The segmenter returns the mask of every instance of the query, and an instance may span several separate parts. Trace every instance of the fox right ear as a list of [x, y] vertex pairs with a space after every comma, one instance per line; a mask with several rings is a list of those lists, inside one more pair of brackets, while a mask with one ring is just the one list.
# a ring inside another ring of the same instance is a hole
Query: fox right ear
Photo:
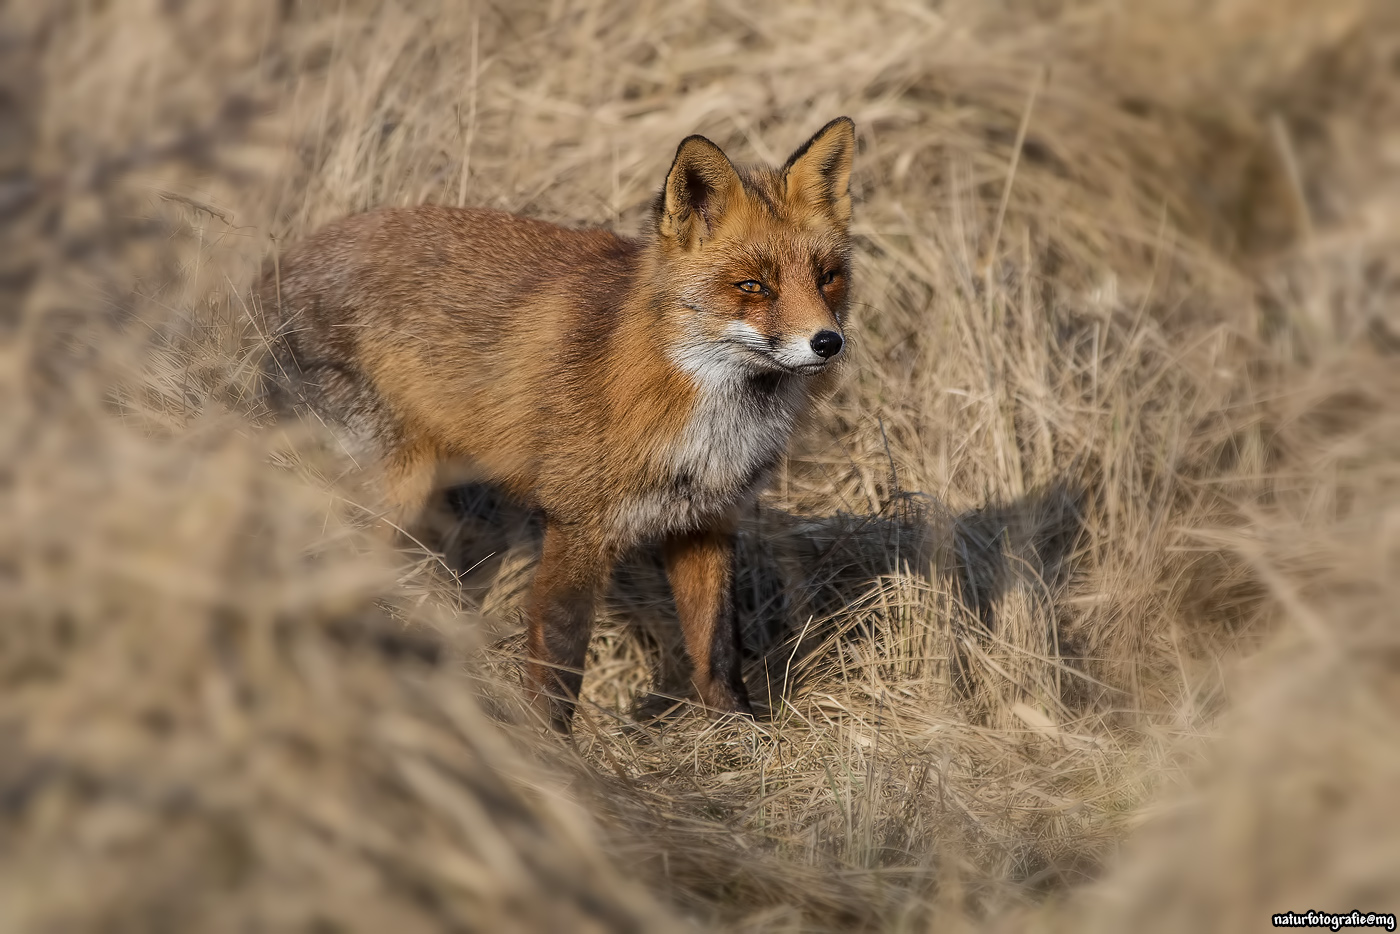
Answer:
[[856, 142], [854, 121], [844, 116], [830, 121], [790, 157], [783, 170], [789, 196], [806, 203], [825, 206], [842, 224], [848, 223], [852, 212], [849, 185]]
[[703, 136], [692, 135], [681, 142], [661, 193], [658, 226], [660, 234], [688, 249], [713, 231], [719, 219], [742, 188], [742, 183], [732, 164], [718, 147]]

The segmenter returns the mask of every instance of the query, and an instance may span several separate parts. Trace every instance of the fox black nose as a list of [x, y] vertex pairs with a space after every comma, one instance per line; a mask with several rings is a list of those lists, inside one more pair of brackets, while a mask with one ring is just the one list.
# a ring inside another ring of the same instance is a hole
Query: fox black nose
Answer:
[[839, 353], [843, 345], [843, 338], [839, 333], [829, 330], [822, 330], [811, 339], [810, 344], [812, 351], [820, 357], [826, 359], [834, 356]]

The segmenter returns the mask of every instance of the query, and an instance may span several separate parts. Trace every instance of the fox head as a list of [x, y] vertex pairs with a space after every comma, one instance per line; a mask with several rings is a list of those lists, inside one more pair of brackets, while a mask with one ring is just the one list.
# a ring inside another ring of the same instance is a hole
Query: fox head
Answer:
[[671, 349], [672, 358], [683, 369], [700, 378], [725, 378], [735, 374], [770, 372], [802, 375], [820, 373], [842, 357], [850, 275], [849, 224], [851, 212], [849, 185], [855, 142], [853, 121], [843, 116], [828, 123], [776, 170], [764, 167], [736, 168], [715, 144], [699, 135], [681, 142], [655, 207], [658, 280], [677, 331]]

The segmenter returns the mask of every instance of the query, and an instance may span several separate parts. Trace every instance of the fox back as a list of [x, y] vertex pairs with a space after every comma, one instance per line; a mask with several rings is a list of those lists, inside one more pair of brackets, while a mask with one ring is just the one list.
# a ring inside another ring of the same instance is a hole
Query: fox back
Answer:
[[543, 512], [550, 527], [567, 530], [571, 549], [596, 553], [602, 565], [632, 543], [726, 530], [775, 469], [794, 429], [831, 387], [844, 354], [849, 280], [850, 177], [854, 125], [843, 117], [824, 127], [780, 168], [736, 168], [714, 144], [697, 135], [682, 141], [656, 203], [650, 231], [636, 241], [601, 229], [570, 229], [493, 210], [428, 206], [374, 211], [332, 224], [269, 265], [258, 297], [272, 337], [271, 376], [292, 397], [341, 430], [356, 457], [367, 456], [378, 471], [392, 522], [411, 522], [435, 487], [468, 479], [490, 480]]

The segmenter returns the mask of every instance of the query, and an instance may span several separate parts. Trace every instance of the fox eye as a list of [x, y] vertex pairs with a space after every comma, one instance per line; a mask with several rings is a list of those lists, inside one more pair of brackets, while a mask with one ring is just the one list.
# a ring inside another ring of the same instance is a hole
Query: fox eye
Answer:
[[761, 294], [767, 291], [763, 285], [758, 280], [745, 280], [735, 284], [737, 288], [746, 293], [753, 294]]
[[828, 271], [822, 275], [819, 281], [820, 286], [824, 287], [833, 283], [839, 276], [839, 271], [834, 269]]

